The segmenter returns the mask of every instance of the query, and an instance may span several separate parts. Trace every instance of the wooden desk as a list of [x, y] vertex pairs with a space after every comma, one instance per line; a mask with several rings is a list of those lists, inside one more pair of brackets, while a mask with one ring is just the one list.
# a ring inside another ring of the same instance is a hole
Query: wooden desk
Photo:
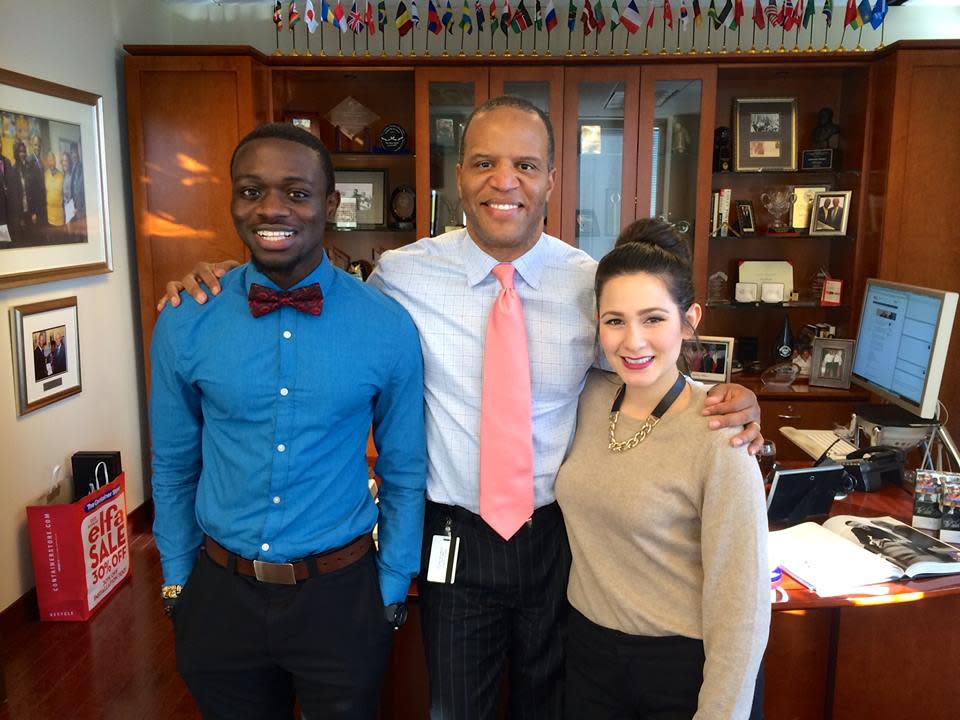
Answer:
[[[782, 586], [790, 599], [775, 604], [766, 656], [765, 712], [768, 720], [864, 720], [944, 719], [956, 717], [957, 708], [947, 681], [939, 679], [942, 670], [951, 667], [960, 650], [960, 633], [955, 627], [960, 614], [960, 576], [946, 576], [874, 586], [880, 594], [820, 598], [785, 574]], [[867, 516], [889, 515], [908, 522], [913, 497], [905, 490], [891, 486], [874, 493], [856, 493], [834, 505], [834, 513]]]

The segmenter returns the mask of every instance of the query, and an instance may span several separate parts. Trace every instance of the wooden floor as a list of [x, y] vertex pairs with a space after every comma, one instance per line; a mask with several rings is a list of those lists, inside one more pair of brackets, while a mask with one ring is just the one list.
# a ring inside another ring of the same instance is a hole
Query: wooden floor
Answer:
[[87, 622], [59, 623], [34, 621], [15, 629], [4, 637], [0, 651], [8, 698], [0, 708], [0, 720], [195, 720], [201, 716], [175, 668], [173, 628], [162, 611], [158, 590], [162, 582], [159, 558], [151, 533], [131, 534], [131, 558], [132, 576], [96, 615]]

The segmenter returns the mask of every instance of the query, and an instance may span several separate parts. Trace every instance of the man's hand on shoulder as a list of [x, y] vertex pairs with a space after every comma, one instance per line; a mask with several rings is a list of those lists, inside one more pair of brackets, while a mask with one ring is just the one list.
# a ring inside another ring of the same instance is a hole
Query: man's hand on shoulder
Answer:
[[161, 312], [168, 303], [174, 308], [180, 306], [180, 293], [184, 290], [200, 304], [206, 303], [207, 295], [204, 291], [203, 286], [207, 287], [214, 296], [220, 293], [221, 287], [219, 281], [227, 272], [241, 264], [233, 260], [225, 260], [215, 263], [210, 263], [203, 261], [198, 262], [192, 270], [180, 280], [169, 281], [166, 285], [165, 294], [158, 302], [156, 311]]
[[736, 447], [747, 444], [749, 455], [756, 455], [763, 443], [763, 438], [761, 434], [759, 405], [755, 394], [747, 388], [737, 384], [725, 383], [714, 386], [708, 393], [704, 403], [703, 416], [710, 416], [709, 426], [712, 430], [727, 427], [743, 426], [743, 430], [731, 439], [731, 444]]

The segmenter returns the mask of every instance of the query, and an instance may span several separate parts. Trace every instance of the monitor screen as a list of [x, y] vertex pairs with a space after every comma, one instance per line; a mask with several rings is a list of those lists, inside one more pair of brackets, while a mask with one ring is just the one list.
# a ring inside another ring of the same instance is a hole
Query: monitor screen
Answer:
[[856, 342], [852, 376], [854, 382], [890, 400], [913, 414], [929, 419], [935, 417], [940, 386], [957, 305], [958, 294], [871, 279], [867, 283]]

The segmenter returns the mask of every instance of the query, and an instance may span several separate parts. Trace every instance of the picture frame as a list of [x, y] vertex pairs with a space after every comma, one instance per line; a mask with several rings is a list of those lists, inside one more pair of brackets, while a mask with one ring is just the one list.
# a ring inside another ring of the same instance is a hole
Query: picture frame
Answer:
[[846, 191], [830, 191], [817, 193], [814, 198], [810, 221], [809, 232], [810, 236], [846, 236], [852, 198], [852, 191]]
[[797, 170], [797, 99], [790, 97], [742, 98], [734, 100], [734, 129], [735, 137], [734, 170], [738, 172], [793, 171]]
[[732, 372], [733, 354], [735, 339], [731, 337], [715, 336], [700, 336], [694, 339], [685, 339], [682, 344], [681, 355], [691, 378], [704, 382], [713, 383], [730, 382]]
[[850, 387], [850, 381], [853, 359], [854, 341], [850, 339], [843, 339], [815, 337], [813, 341], [811, 355], [809, 385], [815, 386], [846, 389]]
[[748, 200], [737, 200], [736, 203], [737, 216], [741, 234], [744, 235], [755, 235], [757, 231], [756, 227], [754, 209], [752, 201]]
[[358, 226], [381, 227], [385, 226], [385, 204], [386, 170], [379, 169], [358, 171], [337, 169], [336, 174], [335, 188], [341, 193], [341, 198], [355, 198], [357, 202], [356, 215], [356, 222]]
[[77, 298], [73, 296], [17, 306], [10, 308], [11, 334], [17, 390], [17, 416], [22, 416], [58, 401], [81, 392], [80, 344], [77, 303]]
[[792, 186], [791, 189], [795, 196], [791, 217], [790, 225], [796, 230], [803, 232], [809, 229], [811, 222], [811, 212], [814, 205], [814, 200], [817, 193], [822, 192], [827, 192], [830, 188], [826, 186]]
[[842, 297], [843, 279], [826, 279], [822, 288], [820, 302], [821, 306], [835, 307], [841, 305]]
[[[0, 289], [111, 272], [113, 267], [107, 196], [102, 96], [7, 70], [0, 70], [0, 188]], [[16, 169], [18, 156], [36, 180], [28, 184], [21, 181]], [[47, 199], [47, 174], [52, 174], [52, 182], [61, 200]]]

